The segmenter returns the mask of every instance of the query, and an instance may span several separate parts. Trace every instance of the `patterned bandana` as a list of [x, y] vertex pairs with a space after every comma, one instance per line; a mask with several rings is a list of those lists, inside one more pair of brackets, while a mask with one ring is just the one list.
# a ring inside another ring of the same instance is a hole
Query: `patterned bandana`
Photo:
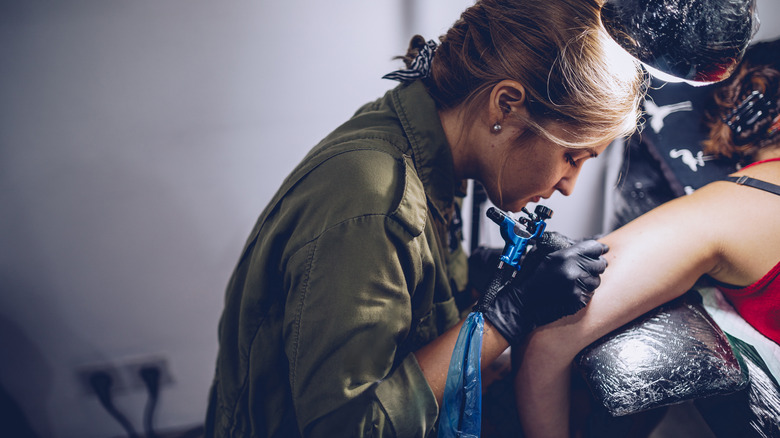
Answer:
[[398, 70], [387, 74], [381, 78], [395, 80], [402, 82], [410, 82], [416, 79], [426, 78], [430, 75], [432, 58], [437, 47], [437, 43], [433, 40], [430, 40], [420, 49], [419, 53], [412, 62], [409, 69]]

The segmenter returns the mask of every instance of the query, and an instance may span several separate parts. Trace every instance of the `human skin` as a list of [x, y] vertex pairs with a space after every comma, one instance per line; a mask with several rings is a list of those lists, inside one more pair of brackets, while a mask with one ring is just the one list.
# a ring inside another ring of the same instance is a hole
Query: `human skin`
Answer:
[[[600, 240], [611, 248], [606, 256], [609, 265], [589, 305], [579, 313], [538, 329], [529, 337], [515, 382], [516, 397], [523, 428], [528, 438], [569, 437], [569, 391], [572, 360], [582, 349], [602, 336], [656, 307], [681, 295], [691, 288], [699, 277], [706, 274], [718, 281], [737, 286], [747, 286], [762, 278], [780, 259], [780, 235], [776, 232], [780, 215], [780, 198], [774, 194], [728, 182], [715, 182], [685, 197], [674, 200], [655, 209]], [[780, 162], [768, 162], [737, 173], [780, 185]], [[780, 151], [776, 150], [762, 154], [761, 159], [780, 156]]]
[[[527, 135], [527, 129], [520, 117], [529, 117], [525, 101], [525, 89], [520, 83], [510, 80], [504, 80], [495, 85], [483, 106], [471, 109], [477, 113], [473, 116], [467, 113], [467, 108], [460, 107], [439, 113], [452, 152], [457, 179], [475, 179], [484, 186], [491, 201], [504, 211], [519, 212], [527, 203], [549, 198], [556, 190], [565, 196], [572, 194], [581, 170], [586, 161], [596, 157], [606, 149], [611, 139], [587, 148], [575, 149], [563, 147], [537, 135]], [[548, 122], [545, 127], [553, 134], [572, 141], [577, 138], [576, 132], [569, 132], [565, 126]], [[498, 122], [503, 128], [497, 133], [491, 128]]]
[[[489, 98], [482, 107], [477, 117], [470, 117], [462, 107], [440, 113], [440, 118], [452, 152], [457, 179], [473, 178], [485, 184], [492, 203], [507, 211], [518, 211], [528, 203], [550, 197], [556, 190], [568, 196], [574, 189], [578, 175], [585, 161], [604, 151], [610, 142], [584, 149], [568, 149], [535, 136], [529, 141], [519, 141], [524, 127], [518, 118], [512, 116], [513, 111], [527, 113], [524, 99], [525, 93], [521, 84], [507, 80], [494, 86]], [[416, 352], [415, 356], [440, 406], [441, 405], [450, 360], [462, 322]], [[509, 343], [486, 320], [483, 336], [481, 363], [484, 370], [509, 347]], [[497, 133], [492, 128], [497, 121], [503, 128]], [[550, 126], [551, 130], [559, 132], [562, 127]]]

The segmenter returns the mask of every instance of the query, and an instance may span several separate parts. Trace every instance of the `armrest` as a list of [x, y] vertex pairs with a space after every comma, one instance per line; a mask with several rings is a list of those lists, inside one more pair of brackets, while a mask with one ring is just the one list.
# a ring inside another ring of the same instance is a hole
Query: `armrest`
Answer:
[[658, 308], [596, 341], [580, 353], [575, 361], [595, 399], [603, 404], [612, 415], [621, 416], [708, 396], [731, 393], [747, 387], [748, 381], [747, 371], [741, 359], [734, 353], [727, 337], [703, 308], [700, 295], [693, 291]]

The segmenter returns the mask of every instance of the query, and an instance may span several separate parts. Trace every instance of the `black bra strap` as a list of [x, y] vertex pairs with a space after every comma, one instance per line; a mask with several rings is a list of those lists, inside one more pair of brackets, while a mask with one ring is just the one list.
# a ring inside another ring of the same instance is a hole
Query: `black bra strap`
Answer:
[[744, 185], [759, 189], [778, 195], [780, 195], [780, 186], [760, 180], [748, 177], [743, 175], [739, 177], [727, 177], [723, 179], [726, 181], [730, 181], [740, 185]]

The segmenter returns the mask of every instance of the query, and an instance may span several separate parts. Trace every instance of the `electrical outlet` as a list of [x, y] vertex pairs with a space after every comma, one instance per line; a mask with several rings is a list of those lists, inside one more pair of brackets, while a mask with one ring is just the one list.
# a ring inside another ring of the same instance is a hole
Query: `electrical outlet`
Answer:
[[146, 385], [141, 376], [141, 371], [148, 367], [157, 369], [160, 374], [159, 387], [172, 385], [174, 381], [166, 359], [160, 356], [151, 356], [139, 358], [130, 359], [117, 364], [112, 363], [90, 364], [76, 369], [76, 376], [80, 387], [84, 395], [94, 396], [95, 392], [90, 379], [97, 373], [105, 373], [111, 380], [111, 393], [115, 395], [132, 391], [146, 391]]
[[157, 356], [154, 357], [140, 358], [128, 362], [123, 365], [123, 372], [129, 388], [136, 390], [139, 389], [145, 389], [146, 385], [141, 376], [141, 371], [145, 368], [156, 368], [160, 374], [159, 387], [167, 386], [175, 383], [165, 358]]
[[76, 370], [76, 376], [83, 394], [86, 395], [95, 395], [95, 391], [91, 382], [91, 378], [97, 373], [104, 373], [111, 378], [111, 392], [115, 394], [127, 391], [128, 387], [118, 368], [112, 364], [95, 364], [81, 367]]

